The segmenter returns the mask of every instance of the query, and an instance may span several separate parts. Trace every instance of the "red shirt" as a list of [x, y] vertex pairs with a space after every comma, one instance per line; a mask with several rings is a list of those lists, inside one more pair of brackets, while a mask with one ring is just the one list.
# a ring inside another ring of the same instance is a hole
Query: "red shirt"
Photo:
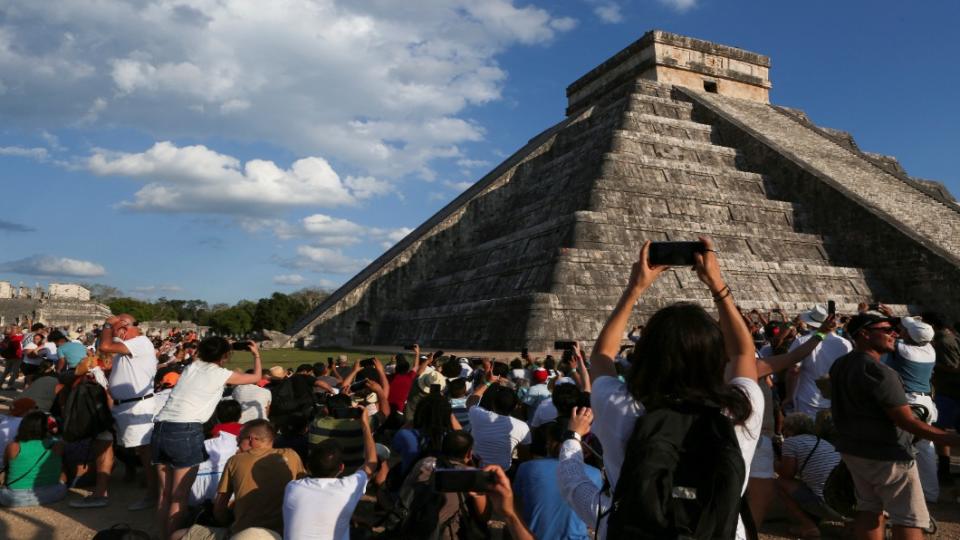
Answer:
[[220, 432], [224, 432], [235, 436], [239, 436], [239, 434], [243, 426], [243, 425], [237, 422], [232, 422], [228, 423], [223, 423], [217, 424], [213, 427], [212, 434], [215, 438], [219, 436]]
[[388, 397], [388, 401], [392, 410], [400, 412], [404, 411], [408, 395], [413, 384], [416, 378], [416, 373], [412, 371], [408, 371], [407, 373], [391, 375], [389, 379], [390, 383], [390, 389]]

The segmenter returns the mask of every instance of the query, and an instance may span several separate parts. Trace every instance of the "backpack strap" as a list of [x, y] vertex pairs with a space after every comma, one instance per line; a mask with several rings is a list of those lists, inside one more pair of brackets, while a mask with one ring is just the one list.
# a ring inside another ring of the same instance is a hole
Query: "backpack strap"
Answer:
[[808, 462], [818, 447], [821, 441], [821, 439], [818, 435], [816, 443], [809, 453], [806, 458], [803, 462], [797, 474], [800, 475], [805, 468]]
[[[5, 485], [9, 487], [10, 485], [20, 481], [34, 471], [37, 467], [50, 452], [50, 448], [45, 448], [44, 452], [41, 454], [30, 468], [20, 476], [12, 481], [8, 479], [5, 480]], [[4, 470], [6, 471], [9, 467], [9, 463], [6, 463]]]

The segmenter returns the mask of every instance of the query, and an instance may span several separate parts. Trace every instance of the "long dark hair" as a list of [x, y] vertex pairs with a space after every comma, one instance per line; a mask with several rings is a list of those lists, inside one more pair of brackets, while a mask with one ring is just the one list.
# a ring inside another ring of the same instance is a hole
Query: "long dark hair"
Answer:
[[21, 420], [15, 440], [19, 442], [24, 442], [34, 440], [44, 440], [47, 435], [47, 415], [41, 411], [32, 411], [25, 415]]
[[751, 407], [747, 396], [739, 389], [724, 382], [724, 371], [727, 361], [722, 334], [718, 323], [700, 306], [688, 303], [677, 303], [659, 310], [649, 320], [639, 341], [630, 357], [631, 366], [627, 379], [627, 387], [633, 397], [647, 408], [654, 408], [682, 400], [716, 405], [725, 410], [735, 424], [742, 424], [750, 415]]
[[437, 455], [442, 449], [444, 436], [453, 429], [451, 420], [452, 408], [448, 400], [438, 394], [425, 397], [418, 405], [414, 414], [413, 423], [413, 428], [418, 431], [423, 451], [430, 455]]

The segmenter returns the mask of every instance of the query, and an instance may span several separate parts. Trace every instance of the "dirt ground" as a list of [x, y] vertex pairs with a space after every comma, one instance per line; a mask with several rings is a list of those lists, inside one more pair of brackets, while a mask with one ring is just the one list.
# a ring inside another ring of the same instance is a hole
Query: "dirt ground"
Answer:
[[[128, 512], [126, 505], [143, 497], [144, 489], [136, 482], [124, 482], [123, 477], [123, 465], [118, 465], [115, 469], [110, 488], [110, 506], [100, 509], [74, 509], [67, 506], [68, 501], [87, 495], [89, 490], [77, 488], [71, 489], [65, 499], [51, 506], [7, 509], [0, 509], [0, 540], [85, 540], [93, 537], [96, 532], [121, 523], [146, 531], [152, 535], [157, 534], [152, 511]], [[939, 528], [937, 534], [929, 537], [947, 540], [960, 538], [960, 504], [956, 503], [959, 493], [956, 489], [943, 490], [940, 503], [930, 506], [930, 511], [937, 521]], [[788, 527], [782, 513], [776, 507], [771, 509], [769, 516], [761, 530], [762, 540], [788, 540], [796, 537], [788, 536]], [[837, 523], [823, 528], [824, 538], [850, 538]], [[13, 392], [0, 392], [0, 413], [6, 412], [7, 405], [13, 396]]]

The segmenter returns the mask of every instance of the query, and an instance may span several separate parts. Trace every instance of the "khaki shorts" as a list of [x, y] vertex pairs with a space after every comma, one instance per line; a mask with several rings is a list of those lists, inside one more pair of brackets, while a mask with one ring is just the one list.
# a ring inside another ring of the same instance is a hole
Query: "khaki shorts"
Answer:
[[925, 529], [929, 526], [930, 520], [915, 461], [903, 462], [875, 460], [842, 454], [842, 458], [851, 473], [855, 487], [858, 511], [878, 513], [885, 511], [889, 514], [889, 522], [895, 525]]

